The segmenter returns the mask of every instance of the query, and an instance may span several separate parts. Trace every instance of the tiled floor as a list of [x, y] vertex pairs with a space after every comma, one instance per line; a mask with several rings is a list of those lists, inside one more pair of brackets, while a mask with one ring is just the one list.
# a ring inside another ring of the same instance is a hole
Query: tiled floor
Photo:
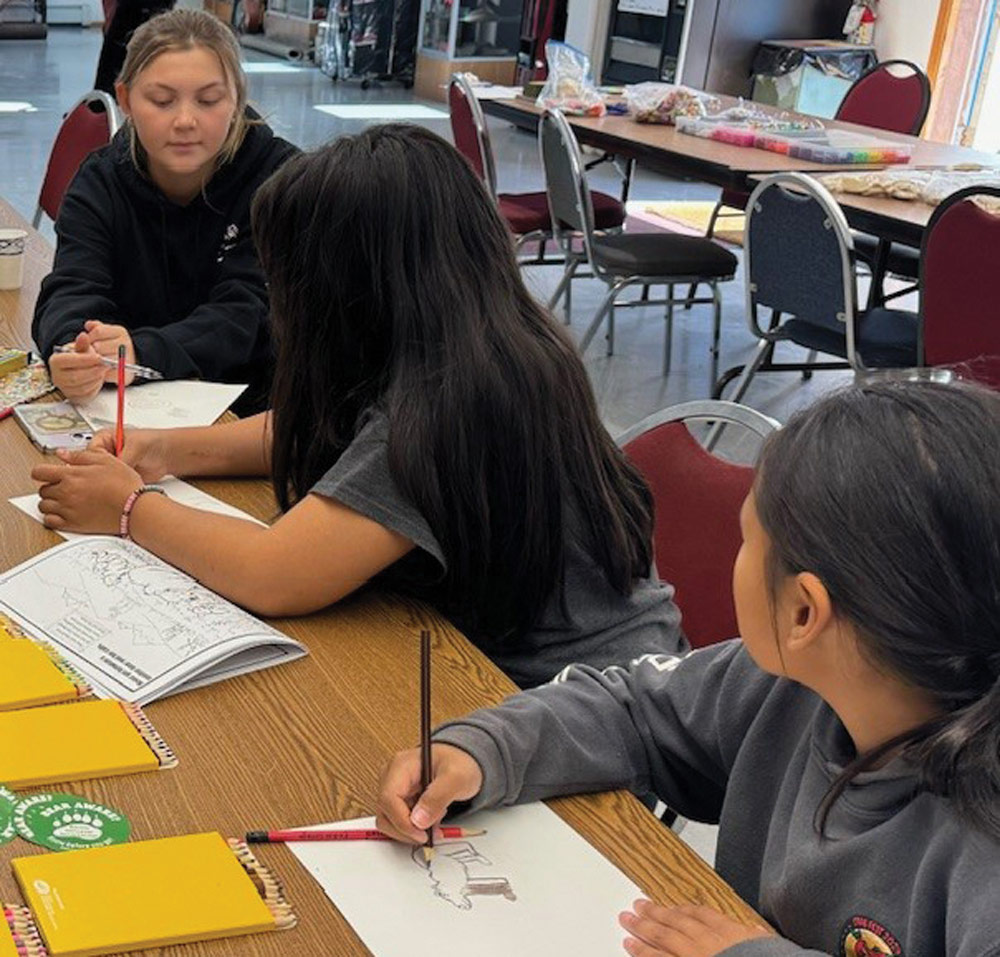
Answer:
[[[91, 84], [102, 36], [97, 28], [52, 27], [46, 41], [0, 40], [0, 101], [31, 101], [35, 113], [0, 113], [0, 168], [3, 172], [2, 194], [29, 218], [33, 211], [48, 152], [62, 115]], [[660, 308], [618, 311], [615, 357], [604, 357], [603, 340], [597, 336], [585, 359], [608, 427], [615, 434], [652, 412], [680, 401], [706, 397], [710, 390], [709, 343], [711, 318], [708, 305], [676, 312], [673, 369], [666, 379], [660, 374], [664, 329]], [[383, 114], [390, 105], [416, 105], [412, 93], [392, 84], [362, 91], [357, 83], [334, 83], [313, 67], [291, 65], [254, 51], [246, 51], [252, 100], [279, 134], [307, 149], [342, 134], [361, 130], [371, 120], [337, 117], [314, 107], [375, 105]], [[807, 384], [792, 374], [760, 376], [751, 388], [746, 401], [780, 419], [849, 377], [842, 373], [819, 373]], [[505, 124], [491, 121], [500, 185], [504, 190], [539, 189], [542, 183], [534, 138]], [[722, 368], [740, 362], [748, 356], [754, 344], [745, 322], [742, 275], [724, 287]], [[639, 170], [632, 189], [632, 200], [713, 199], [716, 191], [703, 184], [671, 180]], [[602, 283], [585, 279], [574, 285], [574, 331], [583, 329], [605, 290]], [[547, 297], [558, 278], [557, 268], [526, 269], [529, 283], [540, 297]], [[593, 186], [617, 192], [619, 184], [612, 167], [605, 165], [592, 171]], [[442, 103], [439, 117], [412, 119], [448, 137], [449, 129]]]

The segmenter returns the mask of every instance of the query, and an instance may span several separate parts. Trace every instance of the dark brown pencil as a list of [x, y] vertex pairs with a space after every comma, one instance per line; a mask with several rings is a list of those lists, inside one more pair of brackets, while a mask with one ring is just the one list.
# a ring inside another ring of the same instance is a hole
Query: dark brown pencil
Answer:
[[[431, 665], [430, 660], [431, 640], [429, 630], [421, 630], [421, 730], [421, 794], [430, 786], [432, 773], [431, 760]], [[427, 828], [427, 843], [424, 848], [424, 859], [429, 862], [433, 856], [433, 828]]]

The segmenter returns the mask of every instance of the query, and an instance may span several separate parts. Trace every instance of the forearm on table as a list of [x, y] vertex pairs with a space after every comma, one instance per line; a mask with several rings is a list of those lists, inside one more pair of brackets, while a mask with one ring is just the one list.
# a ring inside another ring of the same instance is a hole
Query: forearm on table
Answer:
[[245, 419], [204, 427], [169, 430], [167, 457], [169, 471], [176, 476], [266, 476], [270, 474], [271, 435], [270, 424], [270, 413], [261, 413]]
[[207, 587], [255, 613], [268, 617], [306, 614], [328, 606], [370, 581], [373, 577], [413, 549], [412, 541], [332, 499], [310, 494], [269, 527], [193, 509], [156, 494], [144, 494], [137, 499], [130, 515], [129, 532], [136, 542], [202, 582]]
[[130, 516], [129, 531], [133, 540], [191, 576], [210, 589], [238, 604], [260, 613], [268, 613], [255, 599], [269, 592], [263, 567], [267, 564], [262, 550], [270, 529], [247, 520], [214, 514], [185, 506], [161, 495], [147, 494], [137, 498]]

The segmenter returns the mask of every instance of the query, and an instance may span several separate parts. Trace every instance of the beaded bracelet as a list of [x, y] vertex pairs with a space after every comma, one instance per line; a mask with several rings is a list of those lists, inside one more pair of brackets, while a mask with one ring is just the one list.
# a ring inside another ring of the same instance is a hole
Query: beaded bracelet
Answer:
[[163, 495], [167, 494], [162, 487], [155, 485], [142, 485], [129, 494], [123, 506], [120, 518], [119, 531], [120, 537], [127, 540], [131, 539], [129, 528], [130, 516], [136, 502], [140, 496], [148, 492], [154, 492]]

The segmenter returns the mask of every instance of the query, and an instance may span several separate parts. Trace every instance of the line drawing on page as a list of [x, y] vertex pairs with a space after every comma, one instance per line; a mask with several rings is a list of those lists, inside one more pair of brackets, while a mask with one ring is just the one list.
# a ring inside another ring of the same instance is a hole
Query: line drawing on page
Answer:
[[10, 608], [15, 604], [23, 624], [97, 669], [97, 674], [109, 677], [134, 692], [194, 657], [205, 654], [226, 641], [261, 633], [264, 626], [243, 610], [225, 601], [167, 563], [129, 542], [97, 537], [80, 540], [11, 573], [0, 575], [0, 604]]
[[473, 906], [472, 898], [476, 896], [499, 896], [513, 903], [518, 899], [507, 877], [484, 874], [474, 875], [469, 871], [472, 866], [492, 867], [492, 862], [468, 841], [437, 845], [433, 856], [429, 862], [424, 859], [423, 847], [414, 848], [410, 857], [416, 865], [427, 874], [434, 896], [441, 898], [461, 910], [471, 910]]

